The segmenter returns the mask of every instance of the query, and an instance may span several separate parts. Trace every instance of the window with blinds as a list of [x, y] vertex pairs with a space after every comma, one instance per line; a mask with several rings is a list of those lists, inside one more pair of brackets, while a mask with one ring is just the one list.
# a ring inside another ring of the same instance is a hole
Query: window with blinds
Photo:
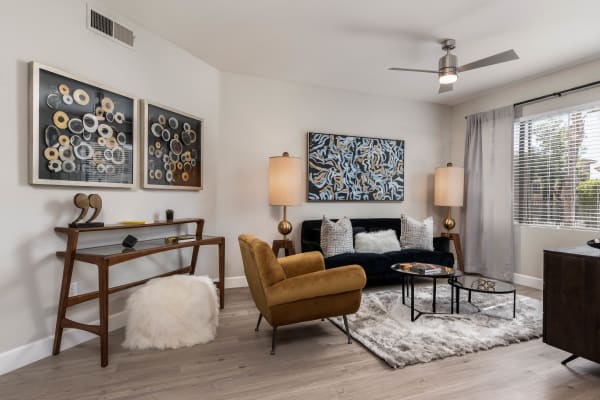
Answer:
[[515, 121], [514, 130], [513, 190], [514, 196], [514, 221], [523, 224], [582, 229], [600, 229], [600, 103], [593, 104], [540, 115], [524, 117]]

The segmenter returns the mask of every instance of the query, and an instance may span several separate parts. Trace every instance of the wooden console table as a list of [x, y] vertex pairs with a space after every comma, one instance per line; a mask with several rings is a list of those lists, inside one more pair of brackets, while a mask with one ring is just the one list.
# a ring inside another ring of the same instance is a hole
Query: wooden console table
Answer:
[[[210, 236], [203, 235], [204, 219], [180, 219], [170, 222], [160, 222], [131, 225], [127, 224], [109, 225], [101, 227], [74, 228], [56, 227], [55, 232], [67, 234], [67, 244], [66, 251], [60, 251], [56, 253], [58, 257], [64, 258], [64, 266], [53, 350], [53, 354], [57, 355], [60, 351], [63, 328], [72, 328], [84, 330], [100, 336], [101, 340], [101, 366], [105, 367], [108, 363], [108, 295], [120, 291], [142, 284], [154, 278], [187, 273], [194, 275], [200, 246], [209, 245], [218, 245], [219, 251], [219, 280], [215, 283], [219, 289], [220, 301], [220, 308], [224, 308], [224, 267], [225, 241], [224, 237]], [[134, 249], [125, 248], [120, 244], [109, 245], [87, 248], [77, 248], [79, 233], [180, 225], [184, 224], [196, 224], [195, 240], [180, 243], [166, 244], [164, 238], [138, 241]], [[145, 279], [113, 287], [108, 287], [109, 277], [109, 268], [114, 265], [149, 255], [193, 246], [191, 261], [189, 265], [172, 271]], [[98, 267], [98, 282], [99, 290], [69, 297], [69, 290], [73, 269], [74, 261], [79, 261], [94, 264]], [[80, 323], [66, 318], [66, 308], [97, 298], [99, 299], [99, 325], [92, 325]]]

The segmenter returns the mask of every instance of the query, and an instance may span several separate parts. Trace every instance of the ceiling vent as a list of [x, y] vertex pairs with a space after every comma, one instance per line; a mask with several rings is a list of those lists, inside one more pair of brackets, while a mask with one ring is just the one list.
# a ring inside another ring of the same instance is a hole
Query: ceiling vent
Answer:
[[88, 7], [88, 27], [95, 32], [103, 35], [131, 48], [133, 48], [135, 39], [134, 32], [130, 29], [122, 25], [98, 11]]

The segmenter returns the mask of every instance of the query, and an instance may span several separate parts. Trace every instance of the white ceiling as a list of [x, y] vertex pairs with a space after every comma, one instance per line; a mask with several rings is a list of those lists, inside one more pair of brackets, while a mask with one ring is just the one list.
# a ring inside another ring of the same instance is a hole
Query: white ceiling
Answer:
[[[590, 0], [345, 0], [100, 0], [112, 15], [122, 15], [167, 39], [221, 70], [363, 92], [448, 104], [456, 104], [496, 86], [541, 75], [575, 64], [600, 57], [600, 0]], [[443, 53], [437, 41], [446, 37], [457, 39], [456, 54], [462, 64], [512, 48], [521, 56], [520, 60], [465, 73], [460, 76], [453, 92], [439, 95], [436, 75], [430, 74], [386, 71], [389, 66], [429, 69], [436, 69], [438, 59]]]

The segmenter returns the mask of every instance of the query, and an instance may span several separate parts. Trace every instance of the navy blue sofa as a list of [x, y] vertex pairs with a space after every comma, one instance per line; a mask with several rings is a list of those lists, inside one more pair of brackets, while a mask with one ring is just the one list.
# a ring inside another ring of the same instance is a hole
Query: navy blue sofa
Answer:
[[[326, 269], [352, 264], [362, 265], [367, 277], [367, 286], [402, 283], [400, 274], [391, 270], [390, 266], [396, 263], [405, 262], [418, 262], [429, 263], [453, 267], [454, 263], [454, 257], [450, 250], [448, 237], [437, 237], [433, 239], [434, 251], [422, 249], [408, 249], [380, 254], [374, 253], [347, 253], [325, 258]], [[354, 230], [353, 235], [360, 232], [371, 232], [392, 229], [396, 232], [397, 237], [400, 237], [401, 227], [400, 218], [371, 218], [367, 219], [350, 219]], [[320, 238], [321, 220], [307, 220], [302, 222], [301, 237], [302, 252], [315, 251], [322, 251], [320, 245]]]

